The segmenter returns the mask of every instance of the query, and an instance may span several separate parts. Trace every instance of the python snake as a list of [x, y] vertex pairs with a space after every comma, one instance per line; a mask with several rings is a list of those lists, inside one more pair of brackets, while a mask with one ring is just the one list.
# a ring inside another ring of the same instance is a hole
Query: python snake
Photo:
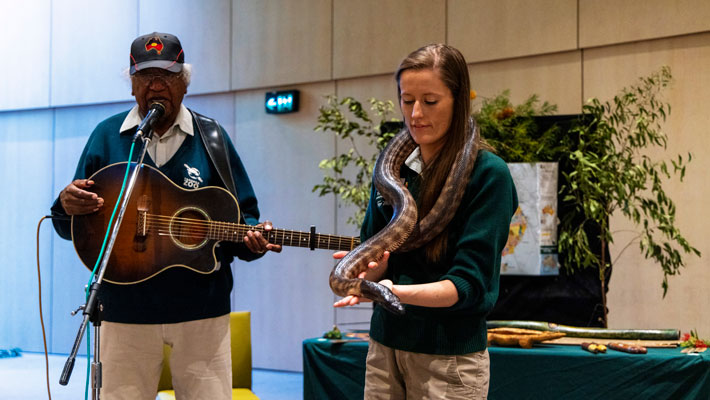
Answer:
[[417, 146], [406, 128], [400, 131], [390, 142], [377, 159], [373, 173], [375, 187], [383, 197], [393, 208], [393, 216], [385, 227], [376, 234], [345, 255], [334, 267], [329, 278], [330, 287], [334, 293], [340, 296], [356, 295], [374, 301], [395, 314], [404, 314], [404, 308], [399, 299], [390, 289], [376, 282], [358, 278], [359, 274], [367, 270], [369, 262], [380, 260], [385, 251], [408, 251], [421, 247], [444, 230], [453, 217], [463, 196], [478, 150], [478, 136], [475, 124], [472, 119], [468, 121], [470, 127], [464, 146], [460, 150], [442, 189], [441, 194], [428, 214], [419, 221], [416, 202], [402, 181], [400, 174], [400, 167]]

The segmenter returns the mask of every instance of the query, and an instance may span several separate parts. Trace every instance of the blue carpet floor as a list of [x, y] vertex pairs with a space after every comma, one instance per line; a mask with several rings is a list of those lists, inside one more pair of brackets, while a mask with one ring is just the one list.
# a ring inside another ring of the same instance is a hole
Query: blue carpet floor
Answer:
[[[21, 353], [21, 357], [0, 358], [0, 400], [35, 400], [48, 399], [47, 392], [44, 353]], [[252, 376], [252, 391], [262, 400], [297, 400], [303, 398], [303, 378], [301, 373], [254, 369]], [[49, 361], [50, 384], [52, 400], [79, 400], [84, 399], [86, 372], [86, 357], [77, 357], [74, 369], [68, 385], [64, 386], [58, 385], [59, 377], [68, 356], [60, 355], [50, 355]], [[91, 400], [91, 391], [87, 397]]]

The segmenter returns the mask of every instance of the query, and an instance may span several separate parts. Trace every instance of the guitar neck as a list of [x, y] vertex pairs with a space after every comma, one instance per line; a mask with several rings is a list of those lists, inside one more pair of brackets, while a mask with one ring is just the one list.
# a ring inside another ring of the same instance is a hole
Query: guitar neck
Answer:
[[220, 222], [211, 222], [208, 236], [212, 239], [222, 241], [243, 242], [244, 237], [248, 231], [259, 232], [271, 243], [284, 246], [301, 247], [315, 249], [342, 250], [350, 251], [360, 244], [360, 237], [331, 235], [274, 228], [268, 231], [261, 227], [230, 223]]

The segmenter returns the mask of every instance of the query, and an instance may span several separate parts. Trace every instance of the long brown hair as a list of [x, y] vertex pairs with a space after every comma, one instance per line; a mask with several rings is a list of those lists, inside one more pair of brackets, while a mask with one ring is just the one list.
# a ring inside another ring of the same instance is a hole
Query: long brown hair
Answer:
[[[467, 64], [463, 56], [456, 48], [443, 44], [430, 44], [411, 53], [401, 62], [395, 75], [398, 88], [398, 96], [401, 106], [401, 93], [400, 80], [403, 72], [409, 70], [433, 70], [450, 90], [453, 97], [453, 110], [451, 123], [444, 144], [439, 152], [424, 168], [417, 202], [419, 218], [423, 218], [432, 208], [440, 193], [459, 151], [464, 145], [470, 127], [470, 83]], [[446, 252], [448, 233], [448, 229], [445, 229], [425, 246], [425, 253], [428, 260], [434, 262], [440, 260]]]

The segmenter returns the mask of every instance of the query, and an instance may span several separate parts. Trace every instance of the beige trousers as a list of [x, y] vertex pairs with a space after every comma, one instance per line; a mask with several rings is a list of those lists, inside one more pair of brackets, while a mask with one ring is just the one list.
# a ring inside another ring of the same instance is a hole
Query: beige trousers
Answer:
[[219, 317], [173, 324], [130, 324], [103, 322], [101, 326], [100, 339], [100, 360], [102, 364], [102, 379], [101, 400], [155, 400], [163, 362], [163, 343], [172, 346], [170, 364], [173, 385], [177, 400], [220, 399], [231, 400], [231, 360], [229, 314]]
[[488, 350], [462, 355], [435, 355], [409, 352], [390, 348], [370, 339], [367, 359], [365, 393], [365, 400], [406, 399], [486, 399], [488, 393], [490, 369]]

